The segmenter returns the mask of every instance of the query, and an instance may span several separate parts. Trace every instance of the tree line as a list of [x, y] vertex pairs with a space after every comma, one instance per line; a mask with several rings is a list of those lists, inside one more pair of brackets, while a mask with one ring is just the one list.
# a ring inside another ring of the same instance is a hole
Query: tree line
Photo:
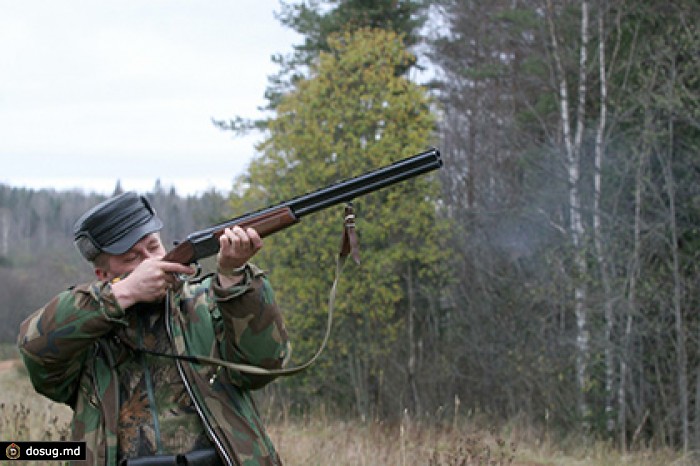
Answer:
[[[240, 116], [215, 123], [224, 130], [264, 129], [257, 156], [235, 184], [225, 206], [220, 198], [176, 201], [163, 192], [164, 218], [179, 218], [183, 229], [199, 210], [215, 215], [259, 208], [437, 145], [446, 163], [441, 171], [356, 200], [363, 265], [347, 267], [339, 292], [333, 335], [322, 359], [307, 372], [270, 386], [269, 399], [304, 412], [322, 403], [338, 414], [388, 420], [407, 415], [437, 422], [460, 413], [480, 412], [497, 421], [523, 417], [534, 427], [616, 441], [622, 450], [650, 445], [689, 449], [700, 447], [700, 393], [698, 295], [700, 115], [698, 4], [692, 1], [604, 0], [431, 1], [387, 0], [284, 1], [278, 18], [305, 38], [290, 54], [274, 57], [281, 70], [271, 78], [266, 95], [270, 118], [256, 121]], [[271, 274], [293, 340], [295, 361], [304, 361], [320, 344], [342, 217], [334, 208], [270, 238], [256, 260]], [[22, 265], [21, 252], [32, 251], [28, 238], [16, 234], [18, 245], [2, 270]], [[53, 229], [38, 227], [34, 241], [50, 243]], [[25, 208], [18, 225], [37, 225]], [[429, 81], [416, 81], [428, 63], [431, 71]]]

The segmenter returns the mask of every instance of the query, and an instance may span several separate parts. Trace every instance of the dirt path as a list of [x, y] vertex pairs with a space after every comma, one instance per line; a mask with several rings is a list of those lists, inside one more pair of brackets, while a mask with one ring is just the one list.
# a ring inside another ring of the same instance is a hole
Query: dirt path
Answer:
[[15, 360], [8, 360], [0, 361], [0, 373], [11, 369], [15, 367], [19, 364], [19, 360], [13, 359]]

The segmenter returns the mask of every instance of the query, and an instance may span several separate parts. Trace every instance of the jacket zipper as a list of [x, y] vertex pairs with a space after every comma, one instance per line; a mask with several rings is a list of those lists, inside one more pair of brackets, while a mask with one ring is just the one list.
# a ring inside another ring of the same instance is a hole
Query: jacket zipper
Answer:
[[[221, 441], [216, 434], [210, 423], [209, 419], [205, 416], [203, 410], [194, 394], [191, 386], [182, 367], [182, 361], [176, 358], [175, 363], [182, 381], [202, 422], [210, 437], [216, 445], [218, 451], [223, 457], [227, 465], [232, 466], [235, 464], [223, 447]], [[166, 297], [166, 331], [171, 344], [176, 353], [178, 352], [173, 343], [173, 337], [171, 320], [173, 317], [171, 307], [171, 296], [169, 293]]]

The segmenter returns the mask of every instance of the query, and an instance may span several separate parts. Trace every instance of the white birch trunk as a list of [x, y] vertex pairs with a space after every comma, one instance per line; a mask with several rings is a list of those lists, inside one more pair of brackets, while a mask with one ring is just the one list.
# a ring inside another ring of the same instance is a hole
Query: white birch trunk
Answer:
[[560, 114], [569, 188], [570, 237], [574, 253], [574, 308], [577, 325], [577, 347], [576, 368], [578, 391], [578, 411], [583, 423], [583, 428], [587, 431], [589, 427], [589, 410], [586, 394], [589, 385], [588, 380], [590, 354], [590, 337], [588, 327], [588, 315], [585, 305], [587, 295], [585, 280], [588, 272], [583, 244], [585, 229], [581, 214], [580, 169], [581, 146], [584, 130], [586, 87], [586, 73], [588, 30], [588, 0], [581, 2], [581, 43], [579, 67], [579, 79], [576, 130], [573, 136], [569, 105], [568, 86], [559, 48], [559, 43], [554, 24], [554, 11], [551, 0], [547, 0], [547, 5], [549, 13], [548, 18], [554, 58], [558, 76]]
[[598, 127], [596, 133], [594, 164], [594, 188], [593, 231], [594, 244], [604, 293], [605, 339], [605, 413], [606, 429], [609, 437], [614, 436], [615, 426], [615, 401], [614, 386], [615, 368], [612, 337], [615, 324], [612, 302], [612, 288], [608, 271], [608, 263], [606, 259], [606, 252], [603, 247], [601, 209], [602, 183], [602, 169], [605, 146], [605, 136], [607, 113], [607, 95], [606, 56], [604, 34], [604, 13], [601, 9], [598, 14], [599, 53], [600, 107]]

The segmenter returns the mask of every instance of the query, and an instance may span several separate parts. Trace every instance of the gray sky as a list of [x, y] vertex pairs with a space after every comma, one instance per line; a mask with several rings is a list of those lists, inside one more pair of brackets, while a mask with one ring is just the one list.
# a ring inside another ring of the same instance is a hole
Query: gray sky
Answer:
[[158, 178], [166, 188], [174, 185], [179, 194], [195, 194], [213, 187], [223, 192], [229, 189], [235, 176], [245, 171], [261, 135], [238, 138], [213, 126], [210, 118], [227, 119], [234, 116], [259, 117], [258, 107], [263, 106], [267, 77], [279, 69], [270, 60], [272, 53], [288, 54], [301, 38], [281, 25], [272, 14], [280, 9], [278, 0], [0, 0], [0, 183], [31, 187], [73, 188], [110, 193], [119, 179], [126, 190], [149, 191]]

